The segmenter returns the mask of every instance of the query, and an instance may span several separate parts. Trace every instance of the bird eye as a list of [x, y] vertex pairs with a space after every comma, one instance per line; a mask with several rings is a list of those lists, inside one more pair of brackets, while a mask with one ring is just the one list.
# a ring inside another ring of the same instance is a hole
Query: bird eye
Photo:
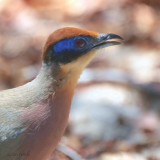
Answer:
[[87, 42], [83, 39], [77, 39], [75, 42], [75, 44], [79, 47], [84, 47], [86, 43]]

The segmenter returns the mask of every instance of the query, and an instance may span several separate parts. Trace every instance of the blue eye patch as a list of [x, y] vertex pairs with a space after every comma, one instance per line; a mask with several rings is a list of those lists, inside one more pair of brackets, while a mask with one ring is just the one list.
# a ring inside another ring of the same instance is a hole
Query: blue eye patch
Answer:
[[67, 39], [62, 40], [54, 44], [53, 49], [54, 53], [57, 54], [67, 52], [77, 52], [77, 51], [79, 52], [85, 50], [85, 49], [89, 43], [91, 39], [89, 36], [76, 36], [78, 37], [74, 37]]

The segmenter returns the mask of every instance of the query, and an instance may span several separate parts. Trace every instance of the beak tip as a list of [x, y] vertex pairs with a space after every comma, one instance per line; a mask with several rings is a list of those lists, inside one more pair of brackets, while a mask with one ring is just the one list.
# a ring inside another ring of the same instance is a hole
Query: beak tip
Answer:
[[122, 37], [116, 34], [109, 33], [108, 38], [107, 36], [108, 41], [110, 39], [117, 39], [124, 40]]

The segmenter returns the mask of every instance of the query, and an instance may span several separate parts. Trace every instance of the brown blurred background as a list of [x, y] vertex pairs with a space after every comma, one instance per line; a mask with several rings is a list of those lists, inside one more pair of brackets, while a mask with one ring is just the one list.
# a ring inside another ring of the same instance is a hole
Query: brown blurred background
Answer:
[[[125, 43], [120, 46], [115, 46], [102, 50], [82, 74], [75, 92], [69, 123], [65, 134], [62, 141], [66, 148], [72, 148], [86, 160], [107, 160], [118, 159], [156, 160], [160, 159], [160, 61], [160, 1], [158, 0], [97, 0], [49, 0], [0, 0], [0, 90], [16, 87], [32, 80], [38, 73], [41, 66], [41, 52], [48, 35], [55, 30], [59, 28], [69, 26], [82, 28], [99, 32], [108, 32], [120, 35], [125, 39]], [[73, 159], [70, 153], [66, 154], [56, 151], [53, 155], [52, 159], [63, 160]]]

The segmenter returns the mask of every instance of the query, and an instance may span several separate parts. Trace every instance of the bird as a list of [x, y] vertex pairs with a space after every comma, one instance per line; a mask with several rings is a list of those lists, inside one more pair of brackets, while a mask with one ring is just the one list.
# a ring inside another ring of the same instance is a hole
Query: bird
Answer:
[[0, 91], [0, 160], [47, 160], [51, 155], [60, 141], [67, 125], [71, 104], [77, 82], [83, 70], [94, 57], [99, 49], [115, 45], [121, 44], [123, 40], [120, 36], [112, 33], [102, 33], [71, 27], [65, 27], [56, 30], [49, 36], [44, 46], [42, 56], [42, 63], [41, 68], [37, 76], [31, 81], [21, 86], [14, 88]]

